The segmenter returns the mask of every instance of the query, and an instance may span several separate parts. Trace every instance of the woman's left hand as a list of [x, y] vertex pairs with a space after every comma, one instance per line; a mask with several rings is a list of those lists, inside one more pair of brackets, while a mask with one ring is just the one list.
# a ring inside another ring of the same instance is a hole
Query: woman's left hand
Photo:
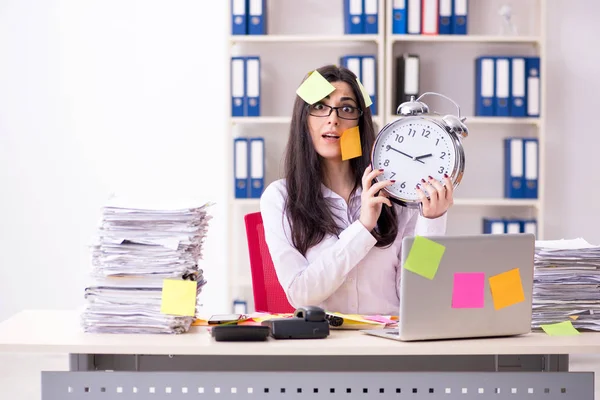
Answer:
[[[420, 185], [418, 184], [416, 189], [422, 203], [422, 215], [427, 218], [433, 219], [442, 216], [453, 204], [453, 185], [449, 177], [444, 173], [444, 185], [442, 186], [439, 181], [429, 176], [427, 180], [423, 179]], [[429, 195], [428, 199], [423, 189], [425, 189]]]

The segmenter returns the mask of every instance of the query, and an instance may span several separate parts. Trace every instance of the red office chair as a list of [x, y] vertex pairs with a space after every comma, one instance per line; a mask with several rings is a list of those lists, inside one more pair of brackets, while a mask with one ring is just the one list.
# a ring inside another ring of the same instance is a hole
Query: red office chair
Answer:
[[283, 313], [292, 313], [296, 310], [289, 303], [281, 285], [278, 280], [270, 254], [265, 239], [263, 222], [260, 212], [246, 214], [244, 218], [246, 229], [251, 270], [253, 293], [256, 312]]

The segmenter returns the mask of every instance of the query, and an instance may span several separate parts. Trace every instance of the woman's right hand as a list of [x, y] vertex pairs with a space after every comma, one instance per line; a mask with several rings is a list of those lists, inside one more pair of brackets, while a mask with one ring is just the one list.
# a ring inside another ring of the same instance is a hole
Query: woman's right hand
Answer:
[[374, 229], [381, 212], [383, 203], [390, 207], [393, 206], [392, 205], [389, 199], [382, 195], [378, 195], [381, 189], [394, 184], [395, 180], [387, 180], [371, 184], [375, 178], [383, 173], [383, 169], [372, 170], [371, 164], [365, 170], [362, 179], [361, 210], [359, 220], [365, 227], [370, 232]]

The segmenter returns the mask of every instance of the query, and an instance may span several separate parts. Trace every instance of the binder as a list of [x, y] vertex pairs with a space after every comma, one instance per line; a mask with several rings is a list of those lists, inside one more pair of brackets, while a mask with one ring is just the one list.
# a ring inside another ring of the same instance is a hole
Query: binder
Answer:
[[421, 34], [421, 0], [408, 0], [407, 9], [407, 34]]
[[503, 219], [499, 219], [483, 218], [483, 234], [505, 234], [505, 223]]
[[406, 0], [393, 0], [393, 8], [392, 13], [393, 17], [392, 26], [392, 34], [407, 34], [407, 7]]
[[526, 117], [526, 99], [525, 70], [525, 57], [511, 57], [511, 80], [510, 103], [510, 115], [513, 117]]
[[505, 220], [505, 230], [507, 234], [516, 234], [521, 233], [521, 223], [519, 220], [515, 220], [511, 219], [512, 220]]
[[248, 0], [248, 35], [266, 35], [266, 0]]
[[452, 19], [452, 30], [453, 34], [466, 35], [467, 33], [468, 7], [468, 0], [454, 0], [454, 7]]
[[505, 198], [524, 198], [524, 170], [523, 139], [519, 138], [506, 138], [504, 141], [504, 162], [505, 166], [504, 183], [504, 194]]
[[495, 116], [509, 116], [510, 114], [509, 106], [510, 90], [510, 63], [508, 57], [496, 57], [495, 60]]
[[522, 232], [525, 233], [531, 233], [535, 235], [537, 238], [537, 220], [535, 219], [529, 219], [527, 220], [523, 220], [521, 221], [522, 225]]
[[378, 111], [377, 104], [377, 72], [375, 56], [363, 56], [362, 59], [361, 77], [360, 79], [365, 89], [369, 95], [372, 102], [371, 106], [371, 111], [372, 115], [377, 115]]
[[421, 11], [422, 17], [421, 30], [421, 34], [426, 35], [438, 35], [438, 25], [439, 17], [438, 0], [422, 0], [422, 7]]
[[443, 35], [452, 34], [452, 15], [453, 17], [452, 8], [452, 4], [453, 0], [439, 0], [439, 22], [438, 20], [439, 28], [439, 34]]
[[378, 0], [364, 0], [364, 34], [378, 34]]
[[246, 115], [246, 100], [245, 85], [246, 87], [245, 60], [243, 57], [231, 57], [231, 75], [230, 79], [232, 104], [231, 107], [233, 117], [238, 117]]
[[244, 138], [234, 138], [234, 190], [235, 198], [248, 198], [248, 177], [249, 161], [248, 156], [249, 152], [248, 139]]
[[363, 1], [363, 0], [344, 0], [344, 34], [362, 34], [364, 31]]
[[528, 138], [523, 140], [524, 148], [524, 197], [526, 198], [533, 199], [538, 198], [538, 176], [539, 172], [538, 159], [538, 138]]
[[527, 116], [532, 117], [539, 117], [540, 113], [541, 90], [540, 81], [540, 57], [527, 57], [526, 60], [527, 92], [526, 97], [527, 95]]
[[358, 79], [362, 81], [362, 75], [361, 71], [362, 67], [362, 63], [361, 60], [363, 56], [361, 55], [347, 55], [340, 58], [340, 65], [344, 66], [355, 74]]
[[264, 188], [264, 174], [265, 168], [264, 145], [264, 138], [251, 138], [249, 141], [250, 146], [249, 161], [250, 170], [249, 173], [249, 198], [260, 198]]
[[480, 56], [476, 60], [475, 106], [475, 116], [495, 116], [495, 62], [492, 57]]
[[260, 73], [260, 58], [255, 56], [246, 57], [246, 98], [247, 116], [256, 117], [261, 115], [260, 108], [260, 88], [261, 84]]
[[402, 102], [409, 101], [412, 96], [418, 97], [420, 89], [420, 75], [419, 71], [420, 67], [420, 59], [418, 55], [406, 53], [396, 58], [396, 103], [392, 112], [393, 112], [394, 116], [397, 112], [397, 108]]
[[247, 19], [246, 4], [246, 0], [231, 0], [232, 31], [232, 35], [247, 35]]

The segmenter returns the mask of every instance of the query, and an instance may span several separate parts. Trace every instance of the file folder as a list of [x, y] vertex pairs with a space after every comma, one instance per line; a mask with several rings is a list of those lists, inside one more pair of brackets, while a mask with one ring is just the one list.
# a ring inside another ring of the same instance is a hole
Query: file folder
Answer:
[[438, 0], [422, 0], [422, 7], [421, 11], [422, 15], [422, 26], [421, 33], [424, 35], [437, 35], [438, 33], [439, 12], [438, 5]]
[[504, 138], [505, 171], [504, 182], [505, 180], [504, 194], [505, 198], [524, 198], [524, 168], [523, 139], [519, 138]]
[[392, 34], [407, 34], [407, 9], [406, 0], [393, 0], [393, 8], [392, 12], [393, 16], [392, 27]]
[[444, 35], [452, 34], [452, 15], [453, 17], [452, 8], [452, 4], [453, 0], [439, 0], [439, 34]]
[[362, 81], [362, 75], [361, 71], [362, 67], [362, 63], [361, 60], [363, 56], [361, 55], [347, 55], [340, 58], [340, 65], [344, 66], [355, 74], [358, 79]]
[[504, 234], [505, 232], [505, 224], [504, 220], [500, 219], [496, 219], [484, 218], [483, 221], [483, 233], [486, 234]]
[[249, 161], [248, 156], [249, 152], [248, 143], [248, 139], [244, 138], [236, 138], [234, 141], [234, 190], [235, 198], [248, 198], [249, 193], [248, 188], [248, 177]]
[[454, 0], [454, 7], [452, 19], [452, 30], [453, 34], [466, 35], [467, 33], [468, 7], [468, 0]]
[[362, 59], [361, 77], [360, 81], [361, 81], [365, 89], [369, 95], [372, 102], [371, 106], [371, 111], [372, 115], [377, 115], [378, 110], [377, 105], [377, 72], [376, 65], [375, 56], [363, 56]]
[[266, 35], [266, 0], [248, 0], [248, 35]]
[[540, 113], [540, 103], [541, 99], [540, 97], [541, 93], [540, 78], [540, 57], [526, 57], [527, 85], [527, 115], [530, 117], [539, 117]]
[[525, 58], [521, 57], [512, 57], [511, 62], [511, 81], [510, 104], [510, 115], [513, 117], [526, 117], [526, 96], [525, 73]]
[[496, 85], [495, 90], [495, 103], [496, 107], [495, 112], [495, 116], [509, 116], [510, 114], [509, 106], [510, 90], [510, 63], [508, 58], [504, 57], [495, 57], [495, 81]]
[[476, 108], [475, 112], [476, 116], [495, 116], [495, 60], [491, 57], [478, 57], [476, 60], [476, 82], [475, 87], [476, 91], [475, 96], [475, 102]]
[[365, 13], [364, 22], [364, 34], [378, 34], [378, 0], [364, 0], [364, 15]]
[[421, 34], [421, 0], [408, 0], [407, 9], [407, 34]]
[[246, 0], [231, 0], [232, 22], [232, 35], [247, 35], [247, 19], [246, 4]]
[[344, 34], [362, 34], [364, 30], [363, 0], [344, 0]]
[[246, 57], [246, 96], [247, 116], [256, 117], [261, 115], [260, 108], [260, 88], [261, 84], [260, 73], [260, 57]]
[[265, 168], [264, 145], [264, 138], [250, 138], [250, 154], [249, 156], [250, 160], [249, 164], [250, 166], [249, 197], [252, 198], [260, 198], [264, 188], [264, 174]]
[[524, 170], [525, 180], [524, 197], [526, 198], [533, 199], [538, 198], [538, 176], [539, 172], [538, 163], [538, 139], [530, 138], [523, 140], [524, 146], [524, 162], [525, 166]]
[[233, 117], [238, 117], [246, 115], [246, 106], [245, 102], [246, 97], [245, 88], [246, 84], [245, 63], [245, 59], [242, 57], [232, 57], [231, 62], [231, 92], [232, 104], [231, 108]]
[[533, 234], [537, 237], [537, 220], [533, 219], [528, 219], [530, 220], [523, 220], [522, 223], [523, 224], [522, 231], [524, 233], [529, 233]]
[[506, 233], [509, 234], [516, 234], [521, 233], [521, 225], [520, 221], [516, 220], [507, 220], [505, 221], [506, 229]]
[[411, 96], [418, 97], [420, 89], [420, 59], [418, 55], [412, 54], [404, 54], [396, 58], [396, 103], [392, 111], [394, 115], [397, 113], [397, 107], [403, 102], [410, 101]]

